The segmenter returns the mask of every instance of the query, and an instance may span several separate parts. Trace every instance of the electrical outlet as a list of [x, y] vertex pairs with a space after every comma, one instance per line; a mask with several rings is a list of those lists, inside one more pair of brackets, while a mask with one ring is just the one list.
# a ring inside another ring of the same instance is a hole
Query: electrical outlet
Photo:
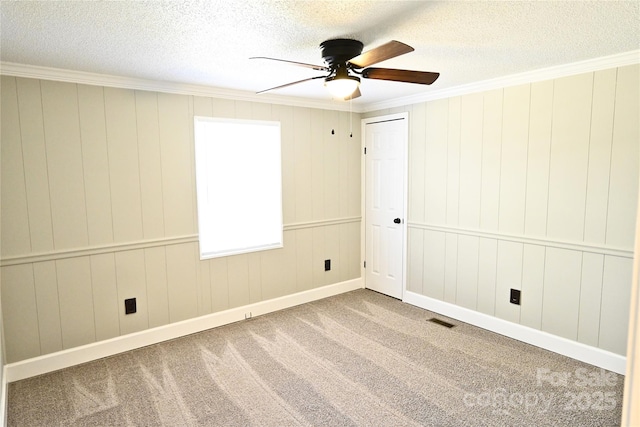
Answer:
[[516, 289], [511, 289], [510, 292], [510, 303], [517, 305], [520, 305], [521, 295], [521, 291]]
[[326, 271], [330, 271], [331, 269], [331, 260], [329, 259], [324, 261], [324, 270]]
[[131, 314], [136, 313], [137, 310], [136, 305], [136, 298], [132, 298], [128, 299], [125, 299], [124, 304], [125, 302], [125, 314]]

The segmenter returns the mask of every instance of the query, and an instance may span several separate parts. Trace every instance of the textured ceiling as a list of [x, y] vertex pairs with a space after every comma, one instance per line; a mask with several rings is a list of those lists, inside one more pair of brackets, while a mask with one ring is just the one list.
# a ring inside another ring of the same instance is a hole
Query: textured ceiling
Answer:
[[[383, 62], [377, 66], [441, 72], [441, 78], [431, 86], [369, 80], [362, 82], [362, 96], [353, 103], [372, 103], [518, 73], [636, 50], [640, 48], [640, 2], [606, 1], [433, 2], [405, 1], [244, 1], [222, 0], [192, 1], [1, 1], [0, 61], [173, 82], [198, 84], [222, 88], [256, 91], [321, 74], [314, 70], [263, 60], [248, 60], [252, 56], [266, 56], [323, 65], [318, 44], [329, 38], [354, 38], [363, 42], [367, 50], [394, 39], [415, 47], [414, 52]], [[319, 79], [274, 92], [280, 95], [325, 99], [330, 98]]]

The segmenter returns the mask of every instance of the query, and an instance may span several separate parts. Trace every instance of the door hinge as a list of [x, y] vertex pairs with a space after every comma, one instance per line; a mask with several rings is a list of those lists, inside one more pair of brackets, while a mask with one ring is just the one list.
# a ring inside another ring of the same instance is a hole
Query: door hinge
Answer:
[[365, 156], [367, 153], [367, 149], [368, 148], [364, 147], [364, 152]]
[[364, 261], [364, 262], [363, 265], [364, 263], [364, 268], [366, 268], [366, 261]]

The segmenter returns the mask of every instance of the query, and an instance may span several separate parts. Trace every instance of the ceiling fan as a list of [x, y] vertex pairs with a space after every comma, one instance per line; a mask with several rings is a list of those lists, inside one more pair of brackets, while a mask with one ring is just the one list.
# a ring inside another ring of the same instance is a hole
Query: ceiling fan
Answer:
[[359, 89], [360, 79], [359, 75], [364, 78], [430, 85], [439, 77], [439, 73], [407, 70], [368, 67], [368, 66], [414, 51], [412, 47], [394, 40], [366, 52], [362, 53], [363, 45], [360, 41], [349, 39], [331, 39], [321, 43], [322, 57], [327, 65], [323, 66], [267, 57], [253, 57], [249, 59], [264, 59], [278, 61], [319, 71], [328, 72], [328, 75], [316, 76], [274, 87], [256, 93], [261, 93], [287, 87], [308, 81], [321, 78], [325, 80], [325, 85], [334, 97], [347, 100], [359, 97], [361, 93]]

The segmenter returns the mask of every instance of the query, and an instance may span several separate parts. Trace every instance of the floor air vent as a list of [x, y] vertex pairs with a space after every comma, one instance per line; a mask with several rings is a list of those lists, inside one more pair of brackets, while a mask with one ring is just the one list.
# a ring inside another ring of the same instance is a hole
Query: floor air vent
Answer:
[[442, 320], [436, 318], [432, 318], [427, 320], [430, 322], [432, 322], [445, 327], [450, 328], [454, 327], [455, 325], [452, 324]]

